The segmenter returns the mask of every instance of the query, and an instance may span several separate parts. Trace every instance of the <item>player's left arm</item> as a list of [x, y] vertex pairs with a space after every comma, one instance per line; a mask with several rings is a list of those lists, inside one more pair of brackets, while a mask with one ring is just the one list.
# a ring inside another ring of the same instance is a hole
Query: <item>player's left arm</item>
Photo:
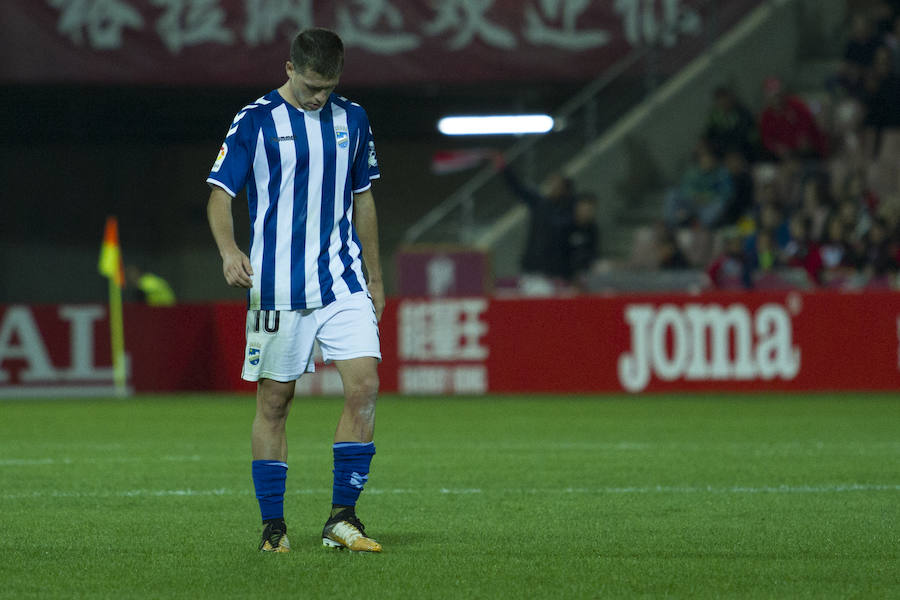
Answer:
[[368, 276], [367, 285], [373, 301], [377, 319], [380, 321], [385, 305], [385, 297], [380, 258], [377, 217], [374, 199], [371, 188], [362, 192], [354, 194], [354, 219], [356, 231], [362, 246], [362, 254]]

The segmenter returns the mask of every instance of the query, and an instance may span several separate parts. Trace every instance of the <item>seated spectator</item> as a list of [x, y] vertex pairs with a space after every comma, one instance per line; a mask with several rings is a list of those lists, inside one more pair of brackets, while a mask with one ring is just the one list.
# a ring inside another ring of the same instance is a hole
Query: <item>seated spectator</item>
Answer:
[[757, 221], [757, 227], [756, 232], [747, 237], [745, 245], [748, 254], [754, 253], [757, 243], [756, 238], [760, 232], [765, 232], [770, 237], [775, 248], [783, 248], [791, 239], [788, 222], [783, 218], [783, 213], [777, 204], [769, 202], [760, 206]]
[[720, 163], [710, 146], [705, 140], [701, 140], [696, 146], [694, 154], [694, 162], [684, 174], [679, 186], [668, 193], [664, 201], [664, 219], [668, 227], [674, 228], [697, 223], [706, 228], [710, 229], [719, 225], [732, 199], [733, 187], [729, 173]]
[[896, 17], [900, 14], [900, 1], [896, 0], [876, 0], [874, 6], [870, 9], [869, 14], [875, 32], [878, 37], [883, 40], [886, 35], [890, 34]]
[[808, 220], [810, 238], [816, 241], [821, 241], [825, 233], [825, 226], [831, 211], [831, 201], [829, 196], [827, 179], [823, 177], [811, 176], [805, 180], [803, 186], [801, 212]]
[[869, 16], [863, 13], [853, 15], [849, 39], [846, 44], [840, 69], [834, 82], [839, 93], [855, 97], [862, 95], [862, 86], [864, 73], [871, 66], [876, 50], [880, 43], [877, 33]]
[[721, 220], [721, 225], [737, 225], [738, 221], [752, 213], [754, 201], [754, 181], [749, 169], [748, 161], [739, 150], [729, 150], [724, 156], [724, 164], [729, 173], [734, 191]]
[[894, 72], [893, 57], [889, 48], [885, 46], [879, 46], [876, 51], [873, 64], [867, 71], [864, 78], [864, 102], [866, 109], [865, 125], [879, 132], [886, 128], [893, 128], [900, 127], [900, 81], [900, 77]]
[[895, 237], [891, 236], [886, 224], [882, 218], [875, 218], [863, 240], [863, 250], [861, 270], [870, 280], [887, 276], [896, 276], [898, 269], [898, 244]]
[[733, 229], [728, 229], [722, 232], [724, 244], [723, 252], [707, 267], [707, 274], [713, 286], [718, 289], [750, 288], [752, 286], [751, 273], [739, 233]]
[[671, 270], [687, 269], [691, 267], [690, 263], [682, 250], [678, 244], [677, 239], [673, 231], [668, 228], [662, 223], [657, 223], [655, 232], [656, 262], [658, 269]]
[[828, 153], [828, 142], [807, 105], [798, 97], [786, 94], [783, 84], [778, 78], [770, 77], [763, 82], [765, 106], [760, 119], [760, 134], [763, 148], [773, 159], [782, 161], [794, 158], [805, 159], [826, 157]]
[[780, 266], [775, 237], [771, 230], [764, 229], [758, 231], [752, 236], [748, 240], [751, 244], [744, 243], [747, 268], [750, 273], [757, 273], [771, 271]]
[[737, 151], [748, 161], [753, 161], [756, 157], [758, 144], [758, 131], [754, 115], [736, 96], [730, 88], [722, 86], [715, 89], [713, 106], [708, 115], [704, 135], [709, 142], [714, 152], [721, 158], [731, 151]]
[[781, 251], [780, 263], [787, 266], [803, 268], [808, 274], [810, 281], [821, 283], [822, 260], [818, 244], [809, 237], [809, 224], [807, 218], [801, 213], [797, 213], [789, 220], [789, 226], [791, 238]]
[[823, 271], [823, 283], [843, 281], [849, 277], [858, 261], [854, 253], [854, 249], [849, 239], [850, 233], [844, 225], [843, 221], [836, 215], [832, 215], [828, 220], [823, 238], [819, 250]]
[[891, 30], [883, 36], [883, 44], [891, 51], [892, 59], [893, 71], [895, 75], [900, 75], [900, 14], [893, 19]]

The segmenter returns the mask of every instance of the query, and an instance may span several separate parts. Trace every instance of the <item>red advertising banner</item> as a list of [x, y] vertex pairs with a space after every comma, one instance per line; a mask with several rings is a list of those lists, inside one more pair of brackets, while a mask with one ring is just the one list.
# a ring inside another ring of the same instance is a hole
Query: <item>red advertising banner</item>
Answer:
[[431, 297], [460, 296], [481, 296], [491, 293], [492, 283], [490, 257], [486, 251], [463, 246], [432, 244], [421, 244], [401, 247], [395, 254], [395, 273], [397, 294], [404, 296], [427, 296]]
[[[421, 395], [542, 392], [555, 393], [806, 390], [900, 390], [900, 293], [781, 292], [777, 293], [630, 296], [532, 300], [473, 298], [391, 299], [380, 326], [384, 359], [379, 369], [382, 391]], [[254, 387], [239, 377], [243, 357], [245, 310], [240, 304], [226, 303], [162, 308], [128, 305], [125, 316], [130, 388], [138, 392], [193, 390], [253, 391]], [[101, 305], [11, 306], [0, 306], [0, 397], [111, 393], [112, 387], [106, 307]], [[320, 372], [302, 377], [297, 393], [341, 393], [340, 379], [333, 367], [320, 365]]]
[[342, 84], [350, 86], [383, 86], [401, 83], [442, 82], [585, 80], [595, 77], [634, 47], [654, 43], [668, 51], [702, 37], [708, 20], [723, 30], [760, 2], [751, 0], [704, 2], [697, 0], [618, 0], [614, 2], [586, 2], [582, 0], [443, 0], [439, 2], [384, 0], [7, 0], [0, 4], [0, 82], [83, 82], [132, 84], [205, 85], [272, 85], [283, 77], [289, 41], [300, 28], [319, 26], [335, 29], [346, 42], [348, 58]]

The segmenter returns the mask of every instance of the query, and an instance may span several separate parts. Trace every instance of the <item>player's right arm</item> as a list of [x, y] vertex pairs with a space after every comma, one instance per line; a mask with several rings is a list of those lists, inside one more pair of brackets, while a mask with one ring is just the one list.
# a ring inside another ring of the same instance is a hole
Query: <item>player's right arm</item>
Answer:
[[232, 197], [222, 188], [212, 185], [207, 207], [207, 214], [210, 227], [223, 262], [223, 274], [228, 285], [234, 287], [251, 288], [253, 271], [248, 257], [240, 250], [235, 241], [232, 212]]

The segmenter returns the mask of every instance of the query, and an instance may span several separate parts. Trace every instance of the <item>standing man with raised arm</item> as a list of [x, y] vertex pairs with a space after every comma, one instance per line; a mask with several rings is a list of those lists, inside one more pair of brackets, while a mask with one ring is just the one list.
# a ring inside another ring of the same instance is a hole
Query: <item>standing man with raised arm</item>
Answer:
[[[370, 181], [380, 176], [368, 117], [362, 107], [333, 93], [343, 69], [343, 43], [335, 33], [319, 28], [301, 31], [293, 40], [286, 66], [287, 82], [237, 112], [207, 181], [212, 189], [208, 204], [208, 220], [223, 262], [224, 278], [229, 285], [249, 289], [243, 379], [258, 382], [255, 417], [252, 428], [252, 476], [264, 526], [260, 551], [289, 552], [283, 508], [287, 469], [286, 420], [292, 403], [296, 380], [305, 372], [314, 371], [313, 346], [317, 340], [325, 361], [335, 363], [343, 383], [345, 402], [333, 441], [334, 473], [332, 509], [322, 532], [324, 546], [378, 552], [382, 545], [368, 537], [354, 509], [367, 478], [375, 450], [373, 437], [380, 354], [378, 325], [385, 303], [379, 255], [377, 219]], [[237, 192], [247, 187], [251, 230], [249, 257], [235, 243], [231, 203]]]

